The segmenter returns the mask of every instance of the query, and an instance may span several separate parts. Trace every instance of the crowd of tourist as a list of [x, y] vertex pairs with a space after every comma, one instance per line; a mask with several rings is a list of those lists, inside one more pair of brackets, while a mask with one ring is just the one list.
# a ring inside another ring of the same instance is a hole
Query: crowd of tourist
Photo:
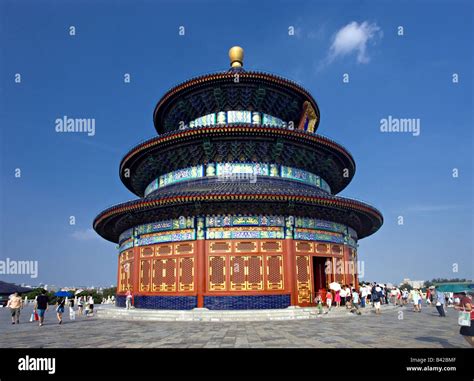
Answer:
[[327, 307], [327, 312], [334, 308], [344, 307], [357, 312], [359, 308], [365, 308], [369, 303], [374, 307], [377, 314], [380, 314], [380, 306], [383, 304], [388, 304], [389, 302], [388, 298], [389, 292], [385, 285], [374, 282], [372, 283], [362, 284], [356, 289], [352, 284], [340, 286], [338, 283], [331, 283], [332, 289], [316, 293], [315, 302], [316, 306], [322, 311], [323, 304]]
[[375, 313], [380, 314], [380, 305], [393, 305], [401, 307], [409, 305], [412, 305], [415, 312], [421, 312], [423, 304], [436, 307], [440, 317], [446, 317], [446, 307], [459, 305], [461, 299], [455, 298], [439, 290], [434, 286], [429, 288], [424, 292], [418, 288], [411, 289], [395, 287], [389, 287], [383, 284], [372, 282], [373, 283], [362, 284], [356, 289], [352, 284], [348, 285], [341, 285], [332, 283], [334, 289], [325, 290], [316, 294], [315, 301], [316, 306], [321, 306], [325, 305], [329, 312], [333, 307], [360, 308], [365, 308], [368, 304], [375, 308]]
[[351, 284], [342, 286], [335, 282], [330, 284], [330, 289], [317, 292], [315, 296], [314, 302], [321, 315], [324, 311], [324, 305], [327, 309], [326, 314], [330, 312], [333, 308], [338, 308], [342, 307], [360, 315], [360, 308], [366, 308], [368, 305], [374, 308], [376, 314], [381, 314], [381, 305], [391, 305], [401, 307], [412, 305], [414, 312], [421, 312], [422, 305], [435, 307], [439, 317], [446, 317], [447, 307], [453, 307], [461, 313], [465, 314], [464, 323], [460, 315], [458, 322], [461, 325], [460, 334], [474, 347], [474, 309], [472, 303], [472, 298], [474, 291], [459, 293], [456, 298], [439, 290], [437, 286], [428, 287], [425, 294], [420, 288], [414, 288], [410, 290], [393, 286], [389, 287], [386, 285], [375, 282], [362, 284], [357, 288]]
[[[94, 300], [91, 294], [88, 297], [84, 296], [80, 296], [76, 299], [68, 299], [64, 297], [58, 297], [54, 305], [54, 309], [56, 313], [58, 324], [62, 324], [63, 319], [63, 315], [65, 311], [66, 303], [69, 308], [69, 316], [70, 320], [75, 320], [76, 314], [88, 316], [93, 316], [94, 306]], [[38, 321], [41, 327], [44, 323], [45, 313], [50, 307], [50, 301], [46, 290], [42, 290], [40, 295], [35, 298], [33, 311], [30, 318], [30, 322], [34, 321]], [[20, 294], [16, 292], [10, 296], [6, 306], [6, 307], [10, 308], [12, 324], [20, 324], [20, 315], [25, 303]], [[75, 308], [75, 300], [77, 301], [77, 312]]]

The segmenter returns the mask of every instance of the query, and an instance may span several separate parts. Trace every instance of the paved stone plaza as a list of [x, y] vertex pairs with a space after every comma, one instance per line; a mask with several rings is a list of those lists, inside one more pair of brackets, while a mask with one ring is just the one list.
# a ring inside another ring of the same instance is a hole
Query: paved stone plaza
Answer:
[[[457, 324], [457, 312], [450, 308], [447, 318], [438, 318], [435, 308], [425, 307], [421, 313], [414, 313], [409, 307], [386, 309], [380, 316], [370, 313], [359, 316], [339, 312], [340, 317], [305, 320], [252, 322], [164, 322], [124, 321], [81, 317], [71, 322], [66, 314], [62, 325], [58, 325], [53, 308], [47, 311], [45, 325], [41, 327], [28, 321], [31, 313], [31, 306], [22, 310], [21, 325], [11, 325], [9, 310], [4, 308], [0, 309], [0, 347], [46, 347], [50, 348], [65, 347], [91, 347], [106, 348], [110, 347], [147, 348], [287, 348], [353, 348], [387, 347], [400, 348], [465, 348], [470, 347], [459, 334], [459, 328]], [[398, 319], [400, 310], [404, 311], [402, 320]]]

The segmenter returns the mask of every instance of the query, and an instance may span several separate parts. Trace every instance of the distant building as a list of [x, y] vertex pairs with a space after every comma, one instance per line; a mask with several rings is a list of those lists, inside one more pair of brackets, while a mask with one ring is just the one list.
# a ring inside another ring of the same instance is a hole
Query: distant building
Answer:
[[425, 281], [423, 280], [413, 280], [413, 281], [408, 278], [404, 278], [400, 285], [403, 284], [407, 284], [411, 286], [413, 288], [423, 288], [424, 286]]

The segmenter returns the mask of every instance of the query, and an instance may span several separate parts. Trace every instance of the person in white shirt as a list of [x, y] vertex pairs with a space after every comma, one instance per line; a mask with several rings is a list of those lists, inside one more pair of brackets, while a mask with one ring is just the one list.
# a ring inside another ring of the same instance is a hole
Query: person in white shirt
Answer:
[[417, 312], [418, 310], [419, 296], [420, 298], [418, 291], [415, 289], [414, 288], [411, 292], [411, 297], [414, 309], [414, 312]]
[[341, 305], [344, 306], [345, 306], [346, 302], [346, 291], [344, 287], [343, 288], [342, 287], [340, 291]]
[[78, 314], [81, 315], [83, 314], [83, 311], [84, 301], [82, 296], [81, 295], [78, 299], [77, 303], [78, 305]]
[[390, 303], [394, 305], [396, 301], [396, 290], [393, 286], [392, 289], [390, 291]]
[[365, 308], [367, 293], [367, 287], [365, 285], [360, 288], [361, 298], [361, 307], [364, 308]]
[[[355, 289], [352, 293], [352, 305], [355, 309], [357, 312], [359, 309], [359, 295], [357, 291]], [[360, 312], [358, 312], [356, 313], [360, 314]]]
[[126, 294], [126, 308], [127, 310], [131, 308], [132, 302], [132, 295], [129, 289]]
[[405, 305], [409, 302], [408, 301], [409, 294], [407, 290], [408, 289], [403, 289], [402, 294], [402, 304]]
[[358, 292], [354, 290], [352, 294], [352, 299], [353, 303], [358, 305], [359, 303], [359, 296]]
[[93, 316], [94, 305], [94, 301], [92, 295], [90, 295], [87, 301], [87, 305], [86, 316]]
[[351, 300], [351, 289], [346, 285], [345, 289], [346, 293], [346, 304], [349, 304]]
[[371, 293], [373, 305], [375, 309], [376, 314], [380, 314], [381, 298], [382, 295], [381, 294], [382, 289], [381, 288], [378, 284], [374, 283]]

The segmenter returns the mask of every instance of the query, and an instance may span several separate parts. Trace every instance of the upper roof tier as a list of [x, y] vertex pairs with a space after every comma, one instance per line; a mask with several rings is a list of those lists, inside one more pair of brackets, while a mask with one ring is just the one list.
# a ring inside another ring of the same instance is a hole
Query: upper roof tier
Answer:
[[252, 111], [270, 115], [280, 119], [288, 125], [292, 124], [296, 130], [301, 124], [305, 114], [309, 114], [309, 132], [315, 132], [319, 124], [320, 112], [317, 104], [309, 92], [295, 82], [272, 74], [243, 70], [243, 51], [238, 47], [233, 47], [229, 52], [232, 68], [228, 71], [209, 74], [193, 78], [170, 89], [160, 100], [154, 110], [154, 124], [157, 132], [161, 134], [179, 129], [196, 119], [210, 114], [234, 110]]

